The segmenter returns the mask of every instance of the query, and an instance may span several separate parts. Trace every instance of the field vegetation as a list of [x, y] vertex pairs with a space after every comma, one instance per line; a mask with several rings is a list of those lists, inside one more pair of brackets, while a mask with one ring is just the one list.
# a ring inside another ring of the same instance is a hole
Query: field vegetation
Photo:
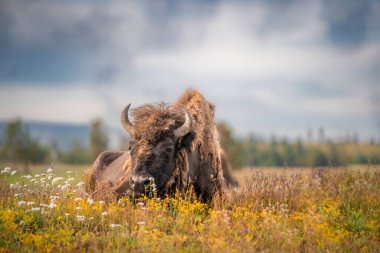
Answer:
[[[69, 150], [59, 150], [55, 145], [45, 146], [32, 136], [19, 119], [9, 122], [0, 143], [0, 252], [84, 252], [309, 252], [380, 252], [380, 168], [380, 144], [373, 141], [367, 143], [359, 142], [357, 136], [335, 141], [324, 138], [322, 130], [318, 140], [291, 140], [272, 137], [269, 141], [254, 136], [236, 137], [227, 123], [218, 124], [221, 142], [234, 168], [234, 175], [240, 181], [241, 188], [227, 191], [223, 196], [215, 196], [213, 203], [200, 203], [191, 192], [162, 199], [154, 197], [153, 191], [147, 193], [153, 197], [133, 200], [126, 197], [119, 200], [108, 194], [97, 198], [87, 191], [83, 173], [100, 152], [107, 149], [108, 140], [100, 121], [92, 121], [89, 139], [90, 146], [84, 147], [77, 143]], [[122, 140], [120, 150], [127, 150], [127, 139]]]
[[113, 196], [108, 195], [101, 199], [95, 199], [85, 191], [85, 184], [79, 172], [74, 179], [74, 173], [63, 168], [43, 169], [32, 175], [24, 175], [9, 168], [3, 169], [0, 178], [0, 252], [72, 252], [79, 251], [102, 252], [282, 252], [380, 252], [380, 172], [378, 167], [371, 166], [357, 168], [285, 169], [245, 169], [236, 174], [242, 184], [239, 190], [226, 192], [223, 196], [216, 196], [212, 204], [199, 203], [191, 193], [163, 199], [153, 198], [144, 198], [134, 201], [126, 197], [117, 201]]

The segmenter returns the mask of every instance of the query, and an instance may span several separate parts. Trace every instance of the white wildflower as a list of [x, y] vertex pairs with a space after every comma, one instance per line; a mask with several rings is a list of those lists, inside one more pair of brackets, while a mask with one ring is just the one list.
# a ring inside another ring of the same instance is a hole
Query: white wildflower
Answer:
[[78, 197], [73, 200], [75, 201], [79, 201], [83, 199], [79, 197]]
[[79, 184], [78, 182], [76, 186], [79, 187], [77, 188], [84, 186], [86, 184], [83, 182], [79, 182]]
[[113, 228], [121, 227], [121, 225], [119, 224], [110, 224], [110, 227]]
[[53, 185], [58, 182], [64, 179], [62, 178], [64, 177], [56, 177], [52, 179], [52, 185]]
[[50, 205], [45, 204], [41, 203], [43, 204], [40, 204], [40, 206], [44, 207], [48, 207]]
[[29, 201], [31, 202], [27, 202], [27, 205], [35, 205], [35, 202]]
[[14, 184], [10, 184], [10, 189], [14, 189], [15, 187], [15, 185]]
[[100, 205], [103, 205], [105, 202], [101, 200], [99, 202]]
[[1, 172], [0, 174], [3, 174], [10, 173], [11, 169], [10, 167], [5, 167]]
[[144, 206], [146, 204], [143, 202], [139, 202], [135, 205], [140, 206]]
[[88, 198], [87, 201], [88, 204], [90, 205], [94, 204], [94, 200], [90, 198]]
[[68, 178], [67, 181], [69, 182], [74, 180], [74, 178]]
[[64, 191], [68, 189], [70, 187], [68, 185], [64, 185], [60, 187], [62, 191]]
[[34, 182], [37, 180], [34, 178], [29, 181]]
[[53, 178], [53, 176], [52, 175], [48, 175], [47, 178], [48, 180], [52, 180]]
[[37, 178], [40, 177], [40, 174], [37, 174], [33, 177]]
[[147, 223], [144, 221], [141, 221], [137, 222], [137, 225], [145, 225]]
[[76, 207], [76, 210], [82, 210], [82, 207]]
[[50, 173], [54, 170], [52, 168], [48, 168], [47, 171], [47, 173]]
[[19, 201], [18, 204], [20, 206], [22, 206], [26, 204], [26, 201]]
[[70, 214], [68, 213], [63, 214], [67, 217], [68, 216], [70, 216]]
[[32, 176], [30, 175], [26, 175], [25, 178], [28, 179], [32, 178]]
[[106, 211], [103, 211], [101, 215], [103, 216], [107, 216], [108, 215]]
[[19, 223], [21, 225], [25, 225], [25, 223], [22, 219]]
[[42, 178], [40, 179], [41, 183], [45, 183], [46, 182], [46, 178]]
[[54, 203], [52, 202], [47, 206], [51, 209], [53, 209], [58, 206]]
[[84, 221], [85, 220], [85, 216], [81, 215], [77, 215], [77, 221]]
[[74, 171], [68, 171], [65, 173], [70, 174], [74, 173], [72, 172]]
[[16, 174], [17, 172], [17, 170], [15, 170], [11, 172], [11, 174], [12, 176]]
[[22, 194], [17, 193], [13, 195], [16, 197], [18, 197]]
[[40, 207], [34, 207], [30, 210], [33, 211], [40, 211]]

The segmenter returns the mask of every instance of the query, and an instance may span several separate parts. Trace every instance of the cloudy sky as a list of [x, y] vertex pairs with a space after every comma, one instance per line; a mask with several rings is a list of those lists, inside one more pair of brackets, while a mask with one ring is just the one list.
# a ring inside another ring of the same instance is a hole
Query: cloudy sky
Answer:
[[377, 0], [330, 1], [326, 0], [296, 1], [114, 1], [1, 0], [0, 5], [0, 120], [7, 120], [19, 116], [27, 120], [55, 122], [86, 123], [96, 117], [101, 117], [110, 127], [119, 127], [120, 112], [127, 103], [137, 106], [146, 103], [162, 101], [172, 103], [189, 87], [199, 89], [216, 107], [216, 119], [228, 121], [238, 134], [256, 133], [265, 136], [272, 134], [283, 136], [305, 136], [307, 128], [317, 129], [323, 127], [328, 137], [340, 137], [356, 132], [364, 139], [375, 137], [380, 140], [380, 4]]

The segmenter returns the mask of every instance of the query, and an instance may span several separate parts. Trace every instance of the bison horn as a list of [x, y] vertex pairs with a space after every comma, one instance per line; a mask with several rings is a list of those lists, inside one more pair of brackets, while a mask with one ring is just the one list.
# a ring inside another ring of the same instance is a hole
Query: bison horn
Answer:
[[132, 104], [128, 104], [122, 113], [121, 118], [121, 122], [124, 129], [131, 135], [133, 135], [134, 130], [134, 126], [130, 121], [128, 117], [128, 112], [131, 105]]
[[190, 132], [192, 125], [192, 120], [191, 116], [189, 112], [186, 108], [182, 106], [182, 108], [185, 114], [185, 121], [183, 125], [178, 128], [174, 130], [174, 134], [176, 138], [180, 138], [184, 136], [185, 135]]

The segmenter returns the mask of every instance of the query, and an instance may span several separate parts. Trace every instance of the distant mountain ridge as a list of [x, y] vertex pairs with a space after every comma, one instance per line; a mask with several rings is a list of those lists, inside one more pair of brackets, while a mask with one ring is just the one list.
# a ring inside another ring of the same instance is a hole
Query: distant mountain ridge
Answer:
[[[48, 146], [57, 145], [60, 151], [65, 151], [69, 149], [76, 143], [77, 143], [85, 147], [89, 147], [90, 137], [90, 125], [88, 124], [57, 123], [53, 122], [31, 121], [22, 121], [22, 124], [28, 128], [30, 133], [33, 138], [38, 140], [42, 145]], [[115, 149], [119, 146], [120, 138], [125, 137], [125, 133], [120, 129], [111, 128], [105, 125], [105, 130], [107, 135], [109, 139], [109, 145], [110, 149]], [[5, 132], [8, 121], [0, 121], [0, 140], [4, 142], [5, 136]]]

